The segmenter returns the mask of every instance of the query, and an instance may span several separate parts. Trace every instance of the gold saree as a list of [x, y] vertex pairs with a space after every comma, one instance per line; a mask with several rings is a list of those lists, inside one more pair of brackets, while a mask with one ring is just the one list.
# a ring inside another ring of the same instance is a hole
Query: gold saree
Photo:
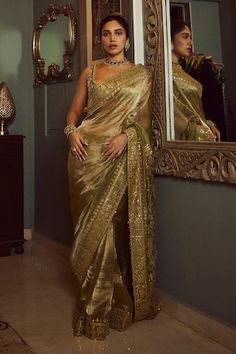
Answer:
[[206, 120], [201, 98], [202, 94], [202, 85], [183, 70], [181, 66], [173, 63], [173, 86], [174, 108], [175, 139], [180, 140], [207, 141], [217, 141], [210, 127], [215, 124], [212, 121]]
[[[86, 160], [82, 162], [78, 160], [70, 153], [68, 163], [71, 206], [75, 232], [71, 255], [72, 268], [79, 283], [79, 293], [73, 321], [74, 333], [79, 336], [83, 334], [93, 339], [104, 339], [110, 327], [119, 330], [124, 330], [132, 321], [154, 316], [158, 309], [152, 302], [153, 296], [155, 272], [154, 219], [152, 172], [152, 152], [149, 140], [150, 118], [148, 105], [151, 85], [151, 75], [143, 65], [135, 65], [128, 70], [100, 83], [94, 81], [94, 67], [87, 80], [88, 90], [88, 106], [87, 115], [79, 128], [79, 132], [88, 143]], [[127, 149], [113, 162], [105, 162], [101, 157], [105, 141], [124, 131], [128, 137]]]

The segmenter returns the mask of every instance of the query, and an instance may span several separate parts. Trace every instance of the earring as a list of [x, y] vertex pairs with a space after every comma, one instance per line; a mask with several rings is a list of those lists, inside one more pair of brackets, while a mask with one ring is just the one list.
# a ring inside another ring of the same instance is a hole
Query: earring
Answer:
[[130, 42], [131, 41], [127, 40], [125, 46], [125, 51], [127, 52], [130, 47]]

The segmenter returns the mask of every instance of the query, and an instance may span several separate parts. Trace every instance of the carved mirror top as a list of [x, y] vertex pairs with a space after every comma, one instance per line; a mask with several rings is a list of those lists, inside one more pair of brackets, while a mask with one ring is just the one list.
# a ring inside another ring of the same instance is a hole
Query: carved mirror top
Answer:
[[35, 65], [35, 84], [38, 85], [45, 83], [46, 84], [57, 81], [64, 80], [73, 80], [73, 74], [72, 59], [76, 45], [77, 28], [75, 14], [71, 4], [63, 5], [55, 5], [51, 4], [47, 10], [38, 20], [34, 30], [33, 39], [33, 57]]
[[166, 15], [166, 0], [144, 0], [145, 32], [146, 54], [146, 65], [149, 66], [153, 74], [153, 86], [152, 99], [153, 122], [155, 141], [155, 172], [160, 175], [166, 175], [184, 178], [201, 179], [206, 181], [236, 183], [236, 143], [230, 142], [217, 142], [213, 143], [207, 142], [198, 142], [170, 140], [168, 136], [170, 127], [168, 125], [167, 113], [168, 109], [168, 98], [169, 94], [167, 77], [169, 68], [167, 64], [168, 58], [166, 47], [166, 35], [168, 18]]

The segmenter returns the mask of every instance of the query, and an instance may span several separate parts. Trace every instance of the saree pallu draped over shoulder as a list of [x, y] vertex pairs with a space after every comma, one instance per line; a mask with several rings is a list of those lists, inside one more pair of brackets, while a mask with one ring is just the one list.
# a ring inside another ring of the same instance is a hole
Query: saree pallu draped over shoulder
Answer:
[[[94, 67], [87, 80], [88, 90], [88, 106], [87, 115], [79, 128], [79, 133], [88, 142], [86, 160], [81, 162], [69, 154], [68, 166], [71, 206], [74, 225], [74, 239], [71, 255], [72, 268], [79, 283], [79, 293], [73, 321], [74, 332], [77, 336], [84, 334], [93, 339], [104, 339], [108, 332], [109, 327], [119, 330], [124, 330], [133, 321], [155, 316], [160, 309], [153, 301], [156, 254], [154, 239], [154, 214], [152, 168], [152, 152], [149, 139], [151, 120], [149, 112], [149, 101], [151, 86], [151, 76], [148, 70], [142, 65], [135, 65], [129, 69], [116, 75], [105, 81], [96, 84], [94, 77]], [[127, 149], [114, 161], [107, 162], [102, 159], [101, 154], [105, 144], [108, 140], [123, 132], [127, 133], [128, 141]]]
[[202, 85], [182, 69], [182, 67], [178, 64], [173, 63], [173, 88], [174, 110], [175, 135], [175, 139], [180, 140], [205, 141], [216, 141], [216, 139], [210, 127], [215, 124], [211, 121], [206, 119], [202, 103]]

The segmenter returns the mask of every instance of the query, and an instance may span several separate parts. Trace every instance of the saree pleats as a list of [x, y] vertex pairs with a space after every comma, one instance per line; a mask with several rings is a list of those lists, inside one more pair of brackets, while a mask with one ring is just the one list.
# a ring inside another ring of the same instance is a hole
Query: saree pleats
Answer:
[[[150, 93], [150, 75], [143, 66], [139, 65], [129, 71], [119, 75], [99, 85], [94, 83], [92, 76], [88, 80], [88, 88], [89, 96], [87, 117], [81, 126], [80, 133], [88, 142], [86, 161], [79, 161], [69, 154], [68, 167], [72, 213], [74, 225], [74, 239], [71, 255], [71, 261], [72, 269], [77, 278], [79, 285], [79, 292], [73, 322], [74, 332], [77, 336], [83, 334], [93, 339], [104, 339], [108, 333], [110, 327], [121, 331], [126, 329], [132, 321], [154, 316], [160, 310], [152, 304], [154, 289], [155, 267], [156, 258], [154, 240], [154, 235], [152, 163], [152, 153], [148, 137], [149, 119], [147, 106]], [[101, 155], [104, 145], [109, 138], [122, 132], [126, 133], [128, 140], [128, 146], [119, 158], [112, 162], [102, 160]]]
[[[80, 284], [82, 284], [87, 272], [87, 270], [93, 258], [98, 246], [110, 224], [121, 199], [126, 187], [126, 161], [125, 156], [121, 156], [113, 172], [110, 183], [106, 180], [102, 181], [101, 187], [94, 196], [91, 202], [91, 192], [88, 192], [88, 206], [84, 213], [84, 217], [75, 227], [75, 237], [73, 247], [72, 245], [71, 260], [72, 268]], [[79, 192], [79, 188], [78, 184], [71, 182], [71, 189], [76, 188]]]

